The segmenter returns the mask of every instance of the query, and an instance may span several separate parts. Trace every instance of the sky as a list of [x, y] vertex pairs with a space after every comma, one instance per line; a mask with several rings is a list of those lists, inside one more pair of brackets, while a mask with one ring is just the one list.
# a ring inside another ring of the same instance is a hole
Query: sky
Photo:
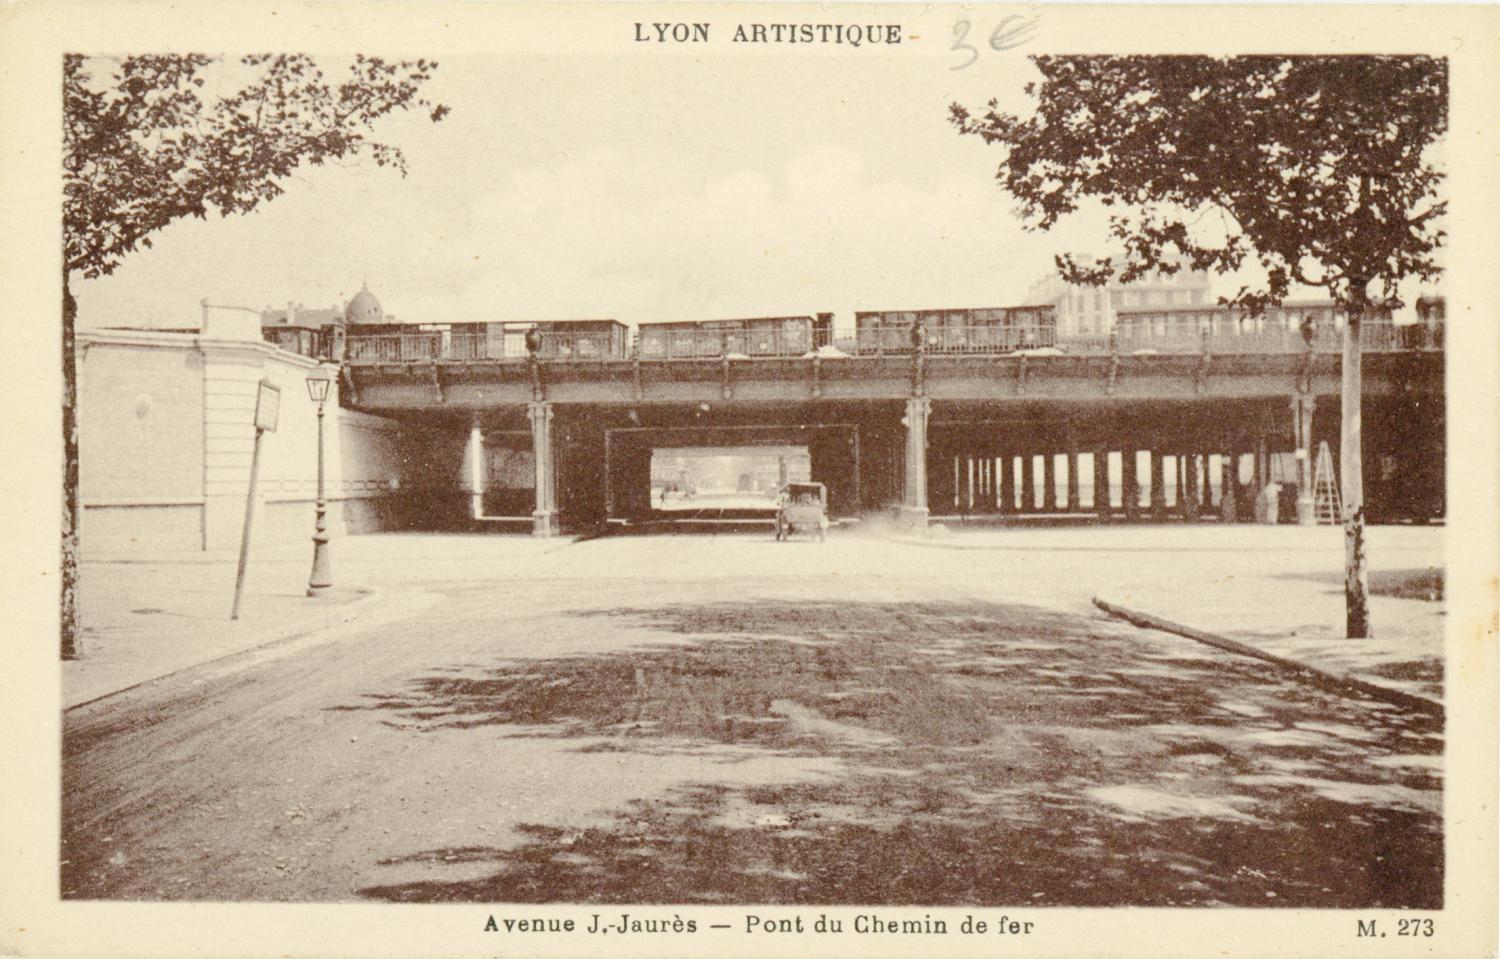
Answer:
[[1028, 285], [1050, 268], [1054, 251], [1095, 248], [1102, 228], [1027, 235], [993, 177], [999, 156], [975, 138], [960, 137], [946, 119], [951, 101], [979, 106], [996, 94], [1016, 96], [1031, 68], [1022, 58], [997, 59], [969, 72], [883, 54], [846, 56], [835, 71], [813, 56], [701, 57], [633, 50], [622, 56], [469, 56], [442, 60], [427, 93], [453, 110], [439, 125], [416, 116], [382, 123], [376, 133], [405, 150], [411, 172], [405, 177], [367, 161], [298, 171], [284, 194], [247, 216], [173, 223], [108, 277], [78, 284], [81, 325], [192, 326], [198, 321], [200, 300], [252, 308], [341, 304], [366, 282], [387, 311], [404, 321], [448, 322], [611, 317], [630, 323], [833, 311], [846, 320], [855, 309], [1008, 305], [1024, 302]]
[[284, 184], [286, 193], [245, 216], [178, 221], [153, 237], [153, 248], [132, 253], [110, 277], [77, 283], [80, 326], [195, 327], [201, 301], [250, 308], [341, 305], [366, 282], [389, 314], [409, 323], [611, 318], [629, 323], [832, 312], [849, 324], [854, 310], [1019, 305], [1060, 251], [1108, 253], [1102, 215], [1081, 212], [1045, 234], [1027, 232], [994, 177], [999, 150], [958, 134], [948, 121], [949, 103], [979, 108], [996, 95], [1011, 109], [1025, 109], [1022, 87], [1035, 71], [1019, 52], [984, 57], [967, 70], [951, 70], [948, 59], [877, 50], [736, 55], [675, 49], [629, 49], [624, 55], [470, 55], [442, 59], [426, 95], [452, 109], [441, 124], [413, 115], [382, 121], [375, 134], [406, 152], [407, 177], [367, 160], [299, 171]]

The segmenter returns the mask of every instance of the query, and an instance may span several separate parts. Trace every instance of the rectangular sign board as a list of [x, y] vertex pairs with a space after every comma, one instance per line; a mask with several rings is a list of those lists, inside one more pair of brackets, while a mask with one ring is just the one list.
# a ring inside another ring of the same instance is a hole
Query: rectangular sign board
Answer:
[[279, 414], [280, 388], [263, 379], [259, 384], [255, 411], [254, 424], [257, 430], [275, 431]]

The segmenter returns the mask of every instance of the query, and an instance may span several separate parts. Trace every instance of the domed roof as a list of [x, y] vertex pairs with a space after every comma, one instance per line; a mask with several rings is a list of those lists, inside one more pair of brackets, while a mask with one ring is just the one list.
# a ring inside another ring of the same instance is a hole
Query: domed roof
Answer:
[[370, 292], [366, 282], [349, 302], [344, 315], [348, 324], [378, 324], [383, 322], [384, 316], [382, 306]]

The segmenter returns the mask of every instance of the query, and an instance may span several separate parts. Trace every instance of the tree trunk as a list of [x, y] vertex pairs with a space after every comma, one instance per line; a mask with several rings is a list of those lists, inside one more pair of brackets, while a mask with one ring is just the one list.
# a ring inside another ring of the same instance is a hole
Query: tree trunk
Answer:
[[1346, 556], [1345, 584], [1346, 600], [1346, 634], [1348, 638], [1367, 638], [1370, 634], [1368, 587], [1364, 535], [1364, 515], [1362, 469], [1362, 431], [1361, 416], [1362, 394], [1361, 347], [1362, 307], [1350, 307], [1345, 326], [1342, 362], [1342, 406], [1340, 469]]
[[63, 278], [63, 308], [62, 341], [63, 383], [62, 423], [64, 454], [60, 570], [60, 622], [61, 656], [64, 660], [79, 658], [79, 622], [77, 600], [78, 566], [78, 526], [80, 514], [78, 433], [77, 426], [77, 376], [75, 342], [76, 303], [70, 291], [66, 272]]

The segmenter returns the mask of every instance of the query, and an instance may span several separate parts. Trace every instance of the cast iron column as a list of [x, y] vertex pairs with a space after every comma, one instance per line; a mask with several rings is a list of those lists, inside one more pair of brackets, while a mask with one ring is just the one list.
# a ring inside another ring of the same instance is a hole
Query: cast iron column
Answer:
[[1068, 512], [1073, 513], [1079, 512], [1081, 499], [1080, 492], [1080, 479], [1078, 474], [1079, 458], [1077, 447], [1070, 442], [1067, 454], [1067, 480], [1066, 507]]
[[1220, 518], [1223, 523], [1235, 523], [1238, 517], [1236, 487], [1238, 483], [1238, 454], [1232, 451], [1223, 454], [1221, 468], [1221, 481]]
[[1107, 447], [1099, 447], [1094, 450], [1093, 459], [1094, 482], [1093, 489], [1093, 505], [1099, 521], [1109, 521], [1112, 517], [1111, 494], [1109, 476], [1109, 451]]
[[535, 508], [533, 514], [533, 535], [547, 537], [555, 534], [555, 464], [551, 430], [553, 411], [550, 402], [535, 401], [528, 404], [528, 411], [531, 427], [535, 468]]
[[470, 510], [472, 519], [477, 520], [483, 515], [483, 504], [484, 450], [482, 429], [476, 418], [471, 427], [468, 448], [469, 483], [471, 496]]
[[1149, 493], [1153, 519], [1157, 521], [1164, 521], [1166, 517], [1166, 497], [1164, 467], [1164, 456], [1160, 449], [1154, 448], [1150, 451], [1151, 472], [1150, 477], [1151, 488]]
[[1297, 525], [1310, 526], [1317, 524], [1314, 505], [1314, 481], [1311, 439], [1313, 414], [1315, 405], [1314, 398], [1307, 394], [1299, 394], [1291, 400], [1294, 417], [1295, 454], [1298, 470]]
[[904, 420], [906, 431], [905, 462], [905, 485], [902, 505], [899, 511], [899, 519], [906, 524], [925, 530], [929, 513], [927, 495], [927, 428], [930, 411], [930, 400], [925, 397], [914, 397], [906, 400], [906, 414]]

